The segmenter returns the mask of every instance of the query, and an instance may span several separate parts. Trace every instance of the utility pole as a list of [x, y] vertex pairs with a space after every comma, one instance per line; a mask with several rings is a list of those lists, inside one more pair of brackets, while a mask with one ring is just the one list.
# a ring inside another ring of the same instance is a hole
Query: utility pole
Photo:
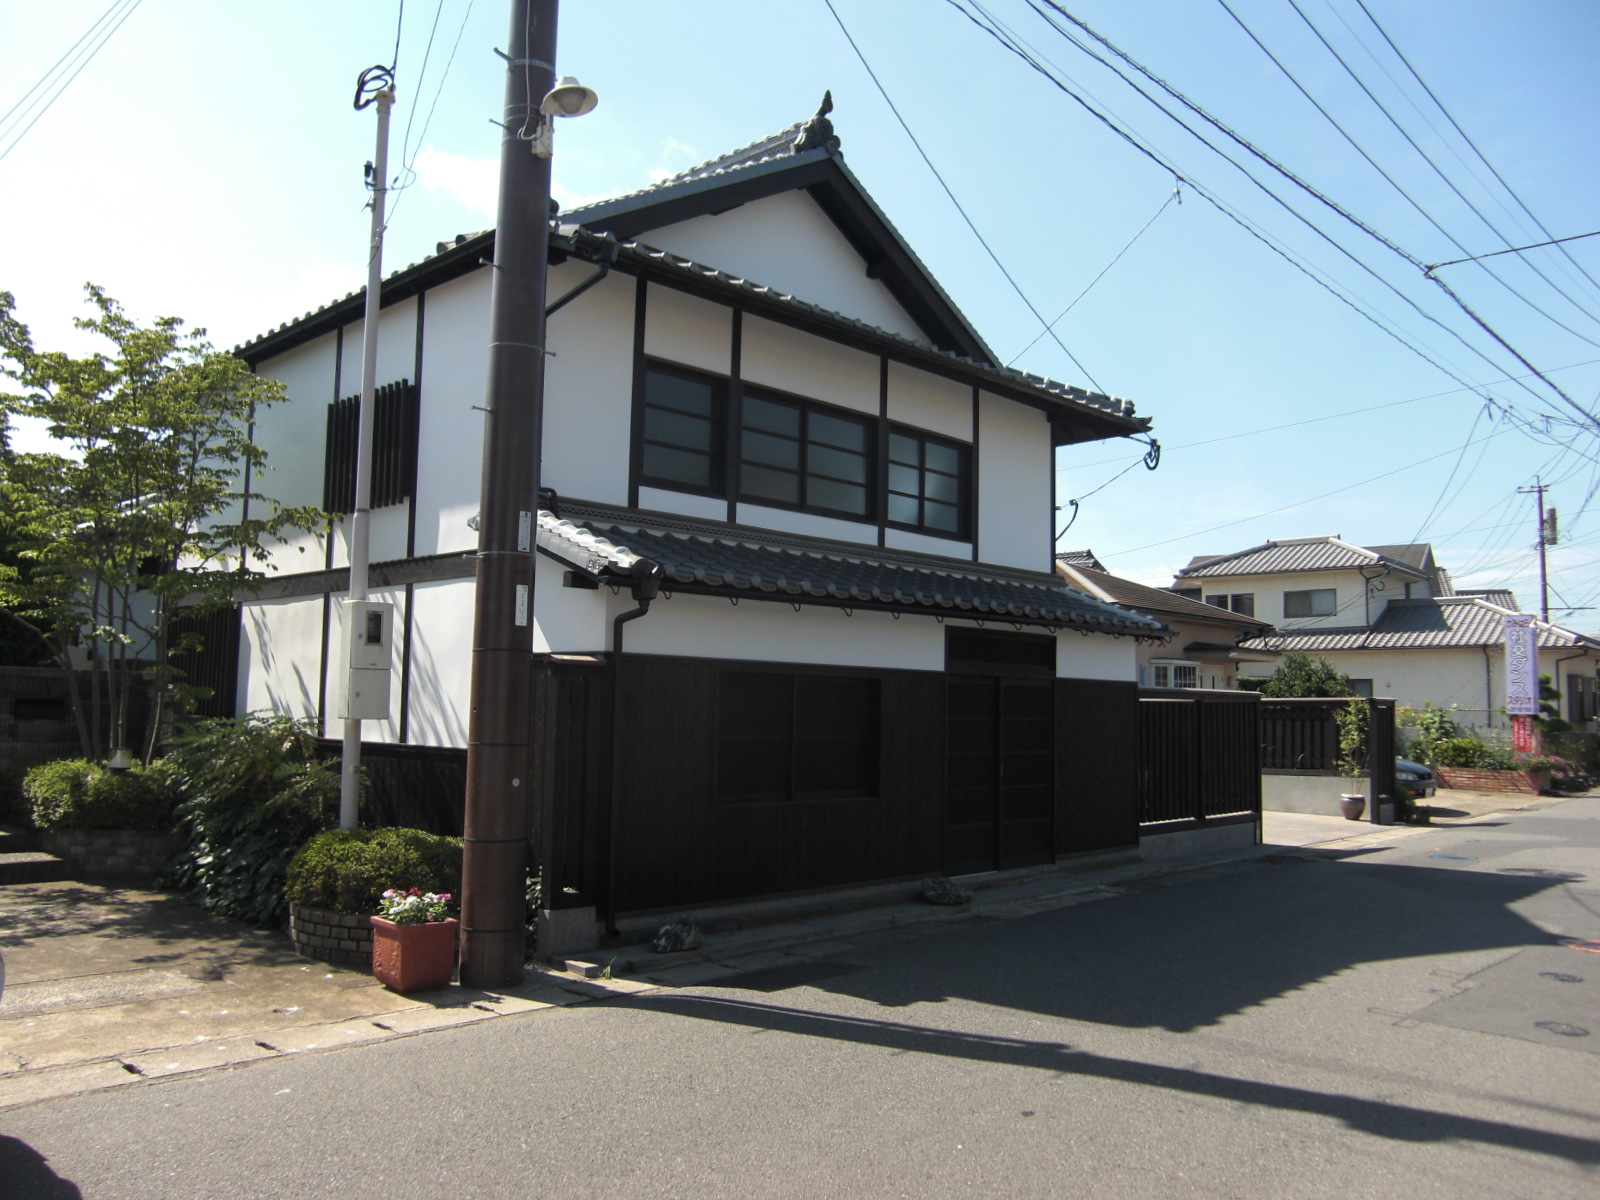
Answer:
[[[368, 267], [364, 312], [361, 397], [359, 404], [355, 491], [349, 545], [350, 573], [346, 611], [346, 647], [341, 666], [343, 707], [347, 714], [362, 710], [348, 693], [354, 686], [349, 645], [358, 632], [349, 627], [359, 604], [368, 599], [371, 502], [371, 471], [375, 418], [375, 376], [379, 328], [390, 112], [395, 99], [392, 69], [376, 65], [361, 73], [353, 105], [358, 111], [376, 103], [377, 130], [374, 160], [369, 166], [372, 193]], [[344, 720], [341, 771], [340, 828], [355, 829], [358, 823], [359, 783], [362, 719], [348, 714]], [[385, 687], [382, 699], [386, 709], [388, 694]]]
[[1549, 618], [1547, 563], [1546, 547], [1555, 542], [1554, 529], [1554, 510], [1546, 511], [1543, 500], [1548, 487], [1542, 484], [1541, 477], [1536, 475], [1535, 486], [1518, 488], [1518, 493], [1535, 495], [1538, 521], [1538, 538], [1537, 545], [1539, 561], [1540, 599], [1540, 619], [1548, 624]]
[[535, 156], [529, 144], [541, 122], [539, 106], [554, 82], [557, 0], [511, 0], [494, 262], [475, 604], [465, 812], [460, 980], [469, 987], [501, 987], [519, 982], [523, 973], [529, 794], [533, 776], [531, 714], [536, 518], [538, 508], [550, 187], [550, 158]]

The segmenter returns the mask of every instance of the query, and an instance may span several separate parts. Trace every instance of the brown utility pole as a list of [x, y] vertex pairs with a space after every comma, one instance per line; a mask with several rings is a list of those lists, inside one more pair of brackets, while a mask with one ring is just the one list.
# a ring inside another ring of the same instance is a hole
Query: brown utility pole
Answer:
[[557, 0], [512, 0], [508, 49], [494, 262], [474, 625], [465, 815], [460, 979], [468, 987], [501, 987], [519, 982], [523, 975], [529, 797], [534, 769], [531, 729], [532, 635], [544, 367], [545, 308], [551, 163], [531, 149], [541, 118], [539, 105], [554, 83]]

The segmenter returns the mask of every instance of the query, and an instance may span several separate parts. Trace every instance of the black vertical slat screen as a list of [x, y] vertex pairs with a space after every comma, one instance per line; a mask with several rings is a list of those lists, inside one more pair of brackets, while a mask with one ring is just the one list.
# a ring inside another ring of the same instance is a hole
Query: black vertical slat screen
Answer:
[[[420, 412], [418, 389], [404, 379], [376, 389], [375, 400], [371, 495], [371, 507], [377, 508], [401, 503], [413, 497], [416, 482]], [[359, 395], [338, 400], [328, 406], [326, 434], [323, 508], [328, 512], [349, 513], [354, 510], [356, 464], [360, 401]]]

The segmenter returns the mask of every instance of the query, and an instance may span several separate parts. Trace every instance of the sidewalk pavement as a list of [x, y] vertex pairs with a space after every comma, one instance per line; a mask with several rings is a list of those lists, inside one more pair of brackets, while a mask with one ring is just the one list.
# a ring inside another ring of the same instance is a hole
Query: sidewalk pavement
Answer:
[[[1131, 853], [978, 879], [973, 902], [951, 908], [904, 900], [872, 907], [808, 912], [803, 918], [712, 932], [698, 952], [654, 956], [644, 945], [596, 953], [591, 962], [538, 966], [516, 988], [490, 992], [453, 985], [405, 997], [383, 988], [367, 973], [307, 961], [293, 953], [285, 936], [221, 919], [171, 895], [91, 883], [37, 883], [0, 887], [0, 951], [5, 991], [0, 998], [0, 1110], [45, 1099], [292, 1054], [316, 1052], [663, 987], [691, 986], [794, 962], [821, 947], [883, 943], [972, 923], [1012, 918], [1113, 896], [1140, 879], [1209, 867], [1302, 846], [1373, 847], [1427, 832], [1428, 827], [1370, 825], [1332, 816], [1267, 813], [1262, 844], [1200, 859], [1148, 862]], [[1558, 800], [1449, 790], [1433, 801], [1437, 827], [1471, 823], [1494, 812], [1550, 805]]]

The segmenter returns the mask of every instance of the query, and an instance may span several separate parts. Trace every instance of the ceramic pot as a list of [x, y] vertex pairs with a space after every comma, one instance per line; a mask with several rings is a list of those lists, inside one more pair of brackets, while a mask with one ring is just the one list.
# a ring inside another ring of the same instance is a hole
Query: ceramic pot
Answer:
[[1339, 804], [1342, 815], [1348, 820], [1359, 821], [1364, 814], [1366, 801], [1365, 797], [1359, 794], [1352, 794], [1348, 793], [1340, 795]]
[[402, 993], [438, 988], [449, 984], [456, 966], [458, 921], [454, 919], [416, 924], [397, 924], [379, 916], [371, 916], [369, 920], [372, 928], [372, 972], [377, 979], [392, 990]]

